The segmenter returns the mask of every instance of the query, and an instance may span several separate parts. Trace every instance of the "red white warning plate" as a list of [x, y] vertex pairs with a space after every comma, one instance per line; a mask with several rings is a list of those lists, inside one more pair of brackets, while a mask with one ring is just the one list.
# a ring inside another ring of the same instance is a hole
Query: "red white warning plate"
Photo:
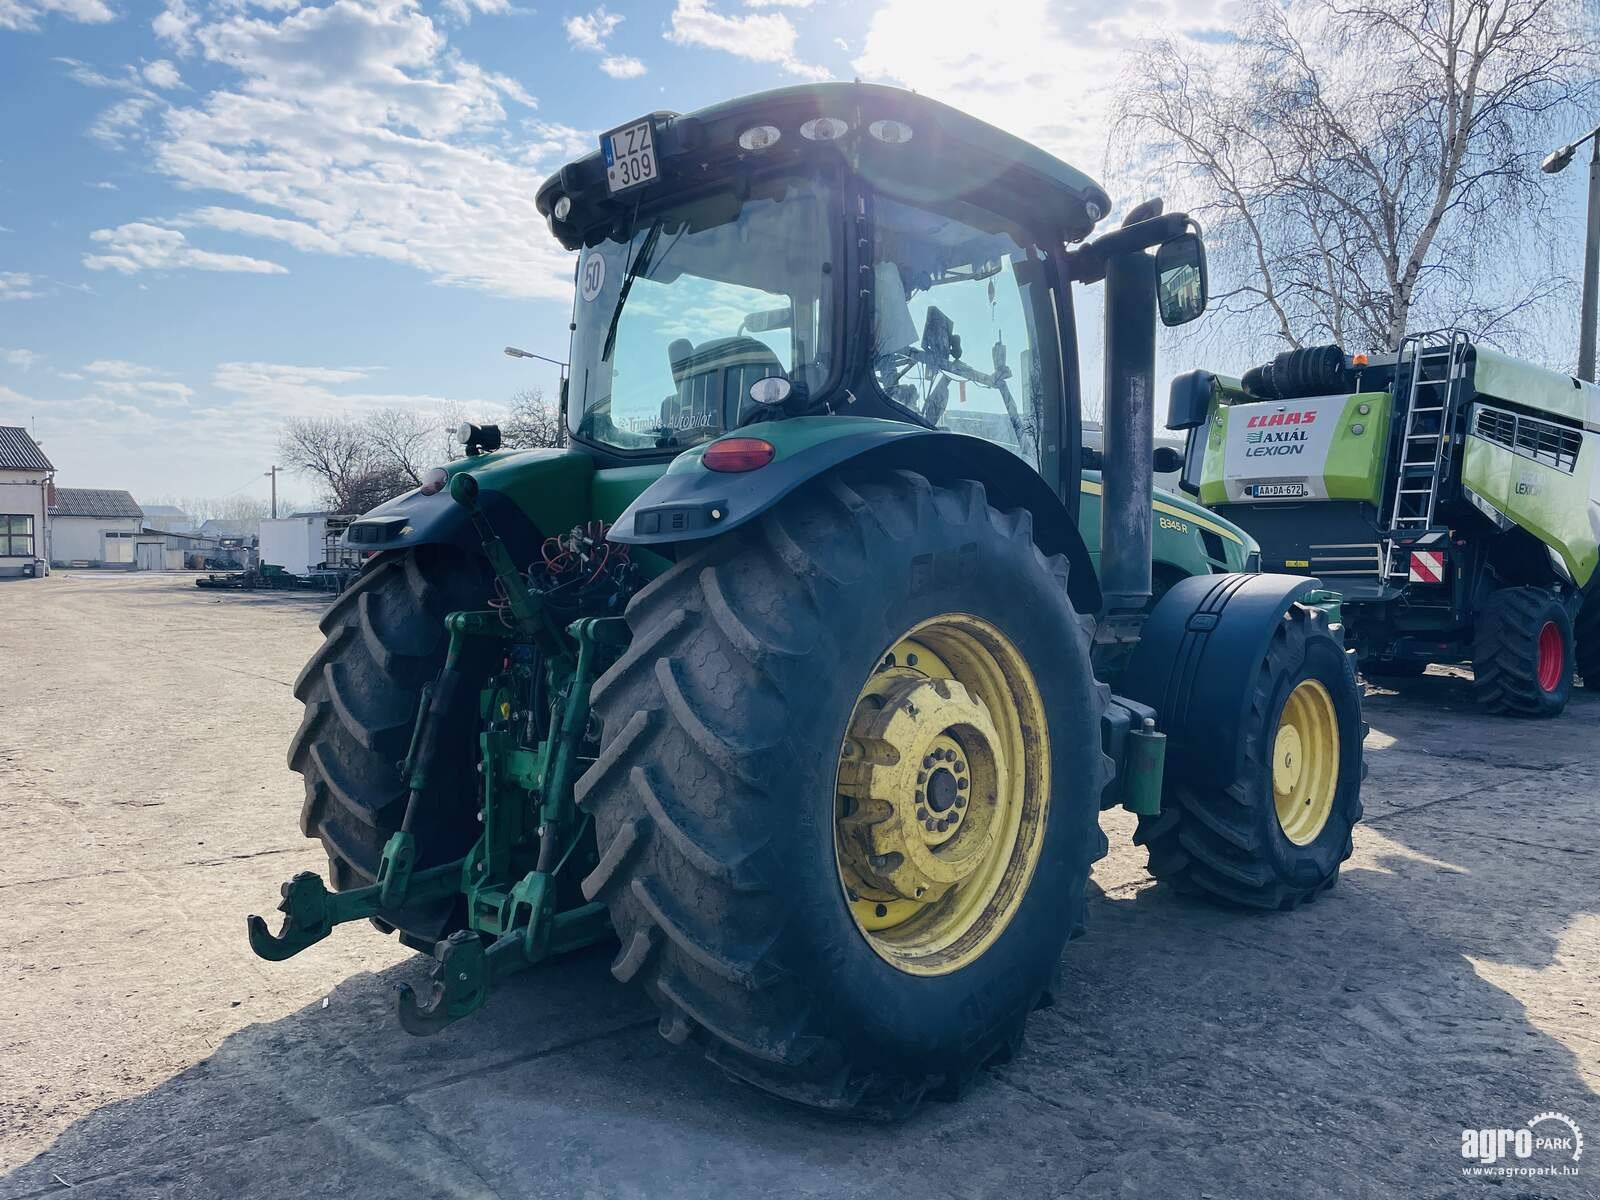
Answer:
[[1444, 553], [1440, 551], [1415, 551], [1410, 554], [1409, 581], [1423, 583], [1442, 583], [1444, 571]]

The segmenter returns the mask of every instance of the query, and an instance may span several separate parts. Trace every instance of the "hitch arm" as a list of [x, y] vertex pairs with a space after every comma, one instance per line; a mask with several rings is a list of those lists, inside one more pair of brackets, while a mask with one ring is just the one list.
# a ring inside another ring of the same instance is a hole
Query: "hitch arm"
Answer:
[[331, 893], [320, 877], [312, 872], [300, 872], [281, 886], [282, 899], [277, 907], [285, 916], [281, 930], [275, 935], [259, 915], [247, 917], [247, 934], [252, 951], [268, 961], [282, 961], [327, 937], [336, 925], [379, 915], [382, 910], [448, 896], [458, 891], [462, 868], [461, 860], [414, 872], [415, 848], [410, 833], [396, 832], [386, 844], [380, 864], [378, 881], [371, 886]]

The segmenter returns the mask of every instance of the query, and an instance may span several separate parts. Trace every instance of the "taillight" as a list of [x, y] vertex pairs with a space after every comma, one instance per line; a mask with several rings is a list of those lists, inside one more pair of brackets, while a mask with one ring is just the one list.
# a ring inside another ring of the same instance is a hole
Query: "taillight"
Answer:
[[775, 456], [775, 448], [771, 443], [759, 438], [745, 437], [735, 437], [721, 440], [710, 445], [702, 455], [702, 463], [707, 469], [723, 472], [744, 472], [760, 468], [770, 463]]
[[448, 482], [448, 473], [442, 468], [434, 468], [424, 477], [419, 487], [421, 495], [430, 496], [436, 494], [444, 488]]

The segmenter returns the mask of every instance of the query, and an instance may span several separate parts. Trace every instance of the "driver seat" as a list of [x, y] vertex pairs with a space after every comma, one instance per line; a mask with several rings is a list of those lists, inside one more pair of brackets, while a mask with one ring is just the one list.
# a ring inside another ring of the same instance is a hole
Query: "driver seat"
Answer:
[[697, 347], [687, 339], [675, 339], [667, 349], [677, 393], [664, 399], [661, 406], [662, 427], [671, 430], [734, 428], [743, 414], [750, 386], [758, 379], [786, 374], [779, 359], [769, 346], [751, 337], [736, 336], [708, 340]]

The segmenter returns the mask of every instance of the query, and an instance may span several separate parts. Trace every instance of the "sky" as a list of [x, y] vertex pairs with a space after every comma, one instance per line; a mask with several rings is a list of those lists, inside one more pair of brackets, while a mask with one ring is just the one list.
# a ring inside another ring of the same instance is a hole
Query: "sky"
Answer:
[[652, 110], [688, 111], [725, 98], [801, 81], [853, 78], [912, 87], [1016, 132], [1097, 175], [1105, 158], [1105, 115], [1122, 53], [1149, 30], [1213, 40], [1224, 22], [1225, 0], [650, 0], [602, 5], [480, 0], [0, 0], [0, 422], [35, 429], [64, 486], [129, 488], [137, 497], [262, 495], [283, 418], [452, 402], [490, 414], [523, 387], [556, 388], [555, 368], [502, 355], [506, 343], [565, 359], [574, 266], [533, 208], [537, 186], [564, 163], [596, 147], [598, 133]]

